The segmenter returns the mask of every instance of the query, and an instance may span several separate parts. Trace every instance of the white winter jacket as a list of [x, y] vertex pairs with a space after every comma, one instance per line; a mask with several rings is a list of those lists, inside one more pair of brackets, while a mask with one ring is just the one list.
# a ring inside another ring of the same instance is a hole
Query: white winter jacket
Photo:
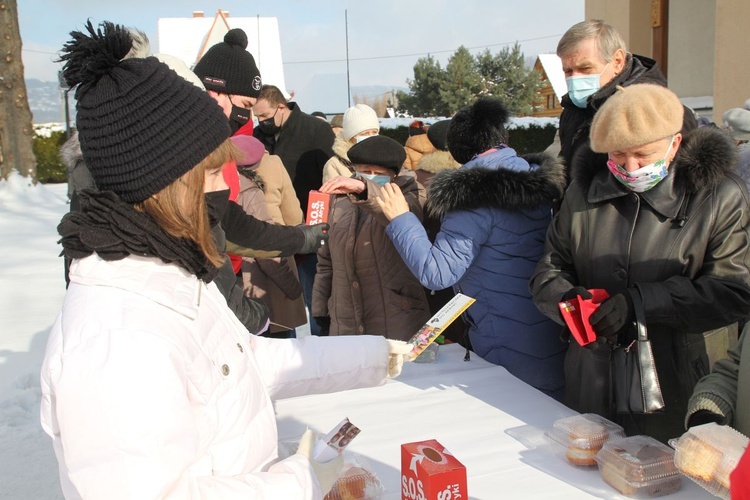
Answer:
[[323, 497], [309, 461], [298, 454], [277, 463], [277, 430], [271, 399], [383, 384], [387, 378], [388, 350], [384, 337], [311, 337], [300, 340], [276, 340], [249, 335], [227, 306], [224, 298], [213, 283], [207, 285], [182, 269], [152, 258], [130, 257], [111, 263], [95, 255], [73, 262], [70, 271], [71, 283], [49, 338], [42, 370], [42, 427], [53, 439], [63, 491], [67, 498], [117, 499], [186, 498], [302, 499]]

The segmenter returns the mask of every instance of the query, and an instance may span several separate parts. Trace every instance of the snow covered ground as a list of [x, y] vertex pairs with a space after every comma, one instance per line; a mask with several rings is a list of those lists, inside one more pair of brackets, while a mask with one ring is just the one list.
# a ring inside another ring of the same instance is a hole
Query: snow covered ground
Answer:
[[0, 499], [37, 499], [42, 500], [62, 498], [57, 472], [57, 464], [50, 440], [42, 430], [39, 421], [40, 392], [39, 373], [47, 337], [63, 298], [65, 290], [62, 261], [56, 228], [62, 215], [68, 210], [66, 184], [32, 186], [20, 175], [15, 174], [7, 181], [0, 181], [0, 290], [0, 393]]

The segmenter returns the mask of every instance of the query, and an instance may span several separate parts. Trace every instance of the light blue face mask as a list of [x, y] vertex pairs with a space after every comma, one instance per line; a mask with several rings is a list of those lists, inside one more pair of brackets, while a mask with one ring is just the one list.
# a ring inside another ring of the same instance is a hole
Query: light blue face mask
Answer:
[[600, 89], [600, 78], [609, 63], [607, 63], [601, 73], [593, 75], [583, 75], [567, 77], [566, 82], [568, 90], [568, 95], [572, 103], [579, 108], [586, 108], [588, 98]]
[[363, 178], [367, 179], [379, 185], [383, 186], [391, 181], [391, 177], [387, 175], [383, 175], [367, 174], [360, 173], [359, 175]]

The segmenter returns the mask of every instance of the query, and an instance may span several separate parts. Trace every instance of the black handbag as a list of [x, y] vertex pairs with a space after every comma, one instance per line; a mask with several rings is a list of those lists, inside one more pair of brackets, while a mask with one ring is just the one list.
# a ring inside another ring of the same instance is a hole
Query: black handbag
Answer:
[[631, 294], [635, 312], [637, 337], [626, 345], [620, 345], [614, 348], [612, 354], [612, 378], [615, 404], [617, 413], [636, 414], [648, 414], [663, 411], [665, 405], [654, 360], [651, 343], [648, 337], [643, 306], [640, 295], [637, 291]]

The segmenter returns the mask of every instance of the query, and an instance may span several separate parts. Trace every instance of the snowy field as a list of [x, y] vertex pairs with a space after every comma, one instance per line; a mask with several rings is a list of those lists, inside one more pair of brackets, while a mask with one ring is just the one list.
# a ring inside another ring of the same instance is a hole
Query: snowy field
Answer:
[[40, 392], [39, 373], [47, 337], [65, 293], [62, 258], [58, 257], [61, 248], [56, 242], [58, 238], [56, 227], [68, 207], [66, 196], [67, 184], [29, 186], [27, 181], [15, 173], [8, 181], [0, 181], [0, 322], [0, 440], [0, 498], [18, 500], [32, 499], [42, 500], [63, 498], [59, 485], [56, 461], [50, 440], [42, 430], [39, 421]]

